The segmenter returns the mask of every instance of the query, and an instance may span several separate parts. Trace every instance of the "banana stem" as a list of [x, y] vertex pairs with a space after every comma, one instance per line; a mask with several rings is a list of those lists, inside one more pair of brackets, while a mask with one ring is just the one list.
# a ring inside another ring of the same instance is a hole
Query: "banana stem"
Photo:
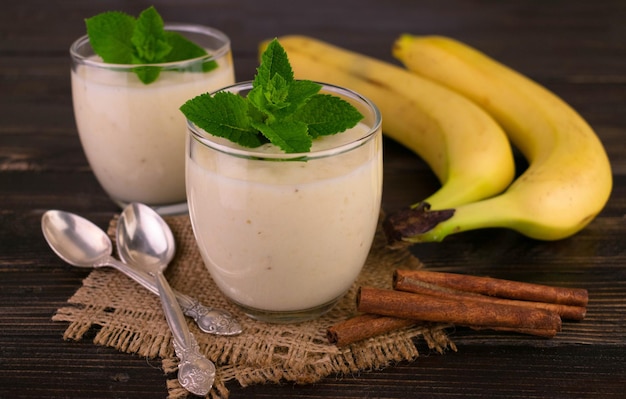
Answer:
[[524, 218], [520, 216], [514, 202], [503, 196], [493, 198], [464, 205], [454, 209], [436, 210], [430, 210], [429, 204], [424, 202], [417, 204], [410, 208], [389, 215], [384, 222], [384, 229], [390, 246], [401, 246], [403, 243], [439, 242], [450, 235], [472, 230], [488, 228], [507, 228], [516, 229], [524, 224]]

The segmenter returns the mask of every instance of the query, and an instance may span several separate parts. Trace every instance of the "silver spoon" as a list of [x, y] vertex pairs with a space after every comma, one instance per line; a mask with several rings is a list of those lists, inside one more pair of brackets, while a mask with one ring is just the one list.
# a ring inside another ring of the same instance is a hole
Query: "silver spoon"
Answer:
[[[42, 217], [42, 230], [46, 240], [54, 252], [62, 259], [73, 266], [95, 268], [109, 266], [117, 269], [155, 294], [159, 294], [154, 277], [144, 272], [119, 261], [112, 257], [112, 245], [111, 241], [105, 232], [92, 222], [80, 216], [71, 213], [58, 210], [48, 210]], [[183, 294], [174, 292], [185, 314], [193, 318], [202, 331], [218, 335], [233, 335], [241, 332], [241, 328], [228, 312], [222, 311], [204, 306], [195, 299]]]
[[116, 236], [119, 250], [120, 258], [124, 261], [132, 260], [134, 264], [139, 265], [155, 276], [156, 281], [166, 319], [172, 333], [175, 351], [180, 361], [178, 367], [178, 379], [182, 386], [192, 393], [203, 396], [207, 394], [212, 387], [216, 372], [215, 365], [208, 359], [201, 354], [196, 340], [189, 330], [173, 291], [164, 276], [162, 271], [168, 266], [164, 260], [170, 259], [174, 251], [174, 239], [170, 230], [165, 227], [166, 223], [151, 207], [136, 203], [132, 203], [125, 207], [118, 221]]
[[[149, 274], [153, 274], [157, 264], [164, 268], [170, 263], [173, 258], [175, 250], [175, 244], [173, 234], [169, 226], [158, 213], [148, 206], [140, 203], [131, 203], [124, 209], [118, 221], [116, 235], [117, 251], [121, 261], [127, 264], [141, 269]], [[230, 312], [220, 309], [207, 307], [201, 304], [196, 300], [184, 294], [175, 292], [177, 300], [185, 314], [193, 318], [203, 331], [218, 335], [236, 335], [242, 332], [242, 327]], [[155, 253], [150, 241], [158, 239], [162, 253]], [[146, 214], [151, 217], [140, 222], [136, 222], [140, 214]], [[127, 236], [131, 231], [135, 236]]]

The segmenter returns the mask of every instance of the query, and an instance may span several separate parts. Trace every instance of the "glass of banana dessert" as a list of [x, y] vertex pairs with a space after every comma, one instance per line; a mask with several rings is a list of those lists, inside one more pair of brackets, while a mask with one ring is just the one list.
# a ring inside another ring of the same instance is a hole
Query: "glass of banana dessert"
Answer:
[[[200, 251], [211, 276], [225, 296], [235, 303], [250, 317], [267, 322], [298, 322], [318, 317], [332, 308], [349, 290], [363, 267], [374, 237], [380, 211], [382, 187], [382, 147], [381, 114], [373, 103], [350, 90], [323, 84], [320, 93], [340, 97], [358, 109], [364, 117], [359, 123], [343, 132], [315, 139], [307, 152], [285, 153], [269, 142], [255, 148], [247, 148], [220, 137], [214, 136], [190, 122], [187, 149], [187, 186], [190, 217]], [[248, 82], [232, 86], [224, 90], [243, 96], [249, 95], [252, 85]]]
[[[88, 19], [87, 30], [90, 34], [80, 38], [71, 45], [70, 52], [72, 61], [71, 78], [74, 112], [79, 135], [84, 152], [97, 179], [110, 198], [121, 207], [131, 202], [145, 203], [164, 215], [187, 212], [185, 182], [185, 119], [178, 109], [187, 99], [205, 91], [216, 90], [234, 83], [234, 71], [229, 39], [224, 33], [209, 27], [190, 24], [165, 24], [163, 31], [154, 33], [154, 37], [160, 37], [162, 47], [168, 47], [171, 51], [163, 57], [150, 59], [150, 52], [144, 42], [127, 57], [108, 53], [105, 37], [97, 35], [109, 21], [99, 22], [96, 15], [92, 34]], [[107, 18], [119, 17], [127, 21], [131, 32], [134, 24], [138, 26], [129, 41], [140, 42], [142, 38], [137, 39], [141, 18], [156, 18], [154, 9], [148, 9], [135, 21], [118, 13], [105, 13]], [[148, 32], [143, 39], [148, 43], [152, 38]], [[145, 54], [143, 60], [136, 61], [142, 50]], [[159, 47], [152, 51], [156, 54], [163, 50]], [[193, 51], [189, 51], [189, 43], [193, 43]]]

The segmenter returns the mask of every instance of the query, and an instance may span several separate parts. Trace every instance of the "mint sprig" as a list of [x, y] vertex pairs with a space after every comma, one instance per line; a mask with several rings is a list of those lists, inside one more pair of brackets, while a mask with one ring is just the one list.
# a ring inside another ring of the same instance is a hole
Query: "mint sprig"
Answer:
[[333, 95], [319, 93], [322, 85], [308, 80], [296, 80], [286, 52], [277, 39], [273, 39], [263, 53], [259, 67], [252, 83], [252, 88], [246, 98], [230, 92], [217, 92], [212, 96], [206, 93], [189, 100], [180, 108], [186, 118], [200, 128], [213, 135], [227, 139], [242, 146], [252, 148], [257, 147], [269, 141], [287, 153], [308, 153], [315, 138], [338, 133], [355, 126], [364, 117], [357, 109], [345, 100]]
[[[207, 54], [206, 50], [187, 39], [179, 33], [165, 30], [163, 19], [152, 5], [145, 10], [136, 18], [122, 12], [116, 11], [105, 12], [85, 20], [88, 36], [94, 52], [100, 56], [105, 63], [120, 64], [154, 64], [183, 61], [203, 56]], [[161, 68], [144, 65], [133, 69], [143, 83], [148, 84], [156, 80], [160, 74]], [[203, 64], [203, 72], [207, 72], [218, 67], [215, 61]]]

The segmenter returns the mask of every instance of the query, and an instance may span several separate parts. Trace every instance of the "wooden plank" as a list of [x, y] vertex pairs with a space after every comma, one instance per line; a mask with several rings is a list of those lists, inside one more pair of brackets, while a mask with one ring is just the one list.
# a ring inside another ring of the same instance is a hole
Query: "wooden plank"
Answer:
[[[238, 80], [251, 79], [257, 65], [257, 46], [260, 40], [291, 33], [307, 34], [393, 63], [390, 44], [401, 32], [450, 35], [462, 39], [542, 83], [569, 102], [592, 125], [604, 143], [612, 163], [615, 184], [610, 202], [596, 220], [578, 235], [558, 242], [538, 242], [504, 230], [480, 231], [453, 236], [440, 243], [414, 246], [412, 251], [432, 270], [468, 273], [533, 282], [588, 288], [590, 299], [587, 316], [583, 322], [564, 323], [563, 331], [551, 340], [462, 328], [449, 330], [459, 352], [433, 353], [420, 342], [421, 357], [416, 361], [356, 375], [329, 377], [316, 384], [297, 386], [290, 383], [241, 388], [230, 383], [231, 398], [312, 398], [413, 397], [450, 398], [483, 396], [509, 398], [577, 397], [622, 398], [626, 387], [626, 223], [626, 129], [626, 56], [626, 3], [620, 0], [599, 2], [557, 0], [550, 2], [422, 2], [357, 0], [302, 2], [279, 0], [270, 3], [248, 0], [216, 1], [181, 0], [155, 3], [166, 19], [207, 24], [222, 29], [231, 36]], [[93, 345], [88, 337], [79, 343], [62, 341], [65, 324], [50, 321], [54, 311], [74, 293], [89, 272], [66, 265], [51, 252], [40, 234], [40, 216], [46, 209], [57, 208], [78, 212], [104, 227], [117, 209], [98, 185], [83, 154], [73, 119], [69, 73], [69, 45], [85, 31], [83, 19], [105, 10], [119, 9], [136, 14], [147, 5], [109, 0], [99, 2], [27, 0], [3, 4], [0, 16], [0, 398], [150, 398], [167, 396], [159, 360], [150, 360]], [[423, 161], [406, 149], [386, 139], [383, 207], [392, 211], [423, 199], [439, 185]]]

